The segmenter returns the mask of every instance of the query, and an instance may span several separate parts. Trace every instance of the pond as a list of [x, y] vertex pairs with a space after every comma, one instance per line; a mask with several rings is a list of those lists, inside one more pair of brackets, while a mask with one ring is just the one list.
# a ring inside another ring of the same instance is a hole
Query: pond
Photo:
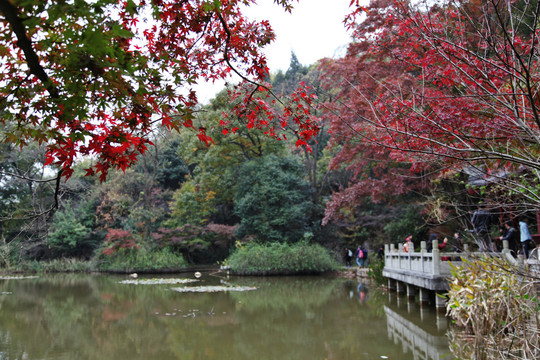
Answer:
[[326, 277], [227, 277], [220, 273], [204, 273], [198, 280], [192, 273], [156, 277], [143, 275], [135, 279], [122, 275], [97, 275], [61, 274], [22, 278], [0, 277], [0, 360], [67, 359], [153, 359], [157, 360], [178, 359], [296, 359], [398, 359], [403, 360], [421, 358], [450, 358], [446, 332], [448, 320], [437, 316], [432, 309], [422, 310], [397, 298], [372, 289], [356, 281]]

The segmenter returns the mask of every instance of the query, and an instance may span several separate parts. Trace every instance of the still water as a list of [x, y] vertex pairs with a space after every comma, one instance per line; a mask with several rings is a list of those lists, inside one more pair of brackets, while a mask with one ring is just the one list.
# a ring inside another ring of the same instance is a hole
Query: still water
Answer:
[[[124, 284], [127, 276], [63, 274], [20, 279], [0, 278], [0, 360], [71, 359], [128, 360], [141, 359], [163, 360], [174, 359], [254, 359], [258, 360], [273, 359], [341, 359], [450, 359], [448, 341], [445, 335], [447, 328], [446, 319], [438, 317], [433, 310], [422, 310], [400, 299], [381, 293], [355, 281], [323, 277], [273, 277], [265, 278], [225, 277], [219, 274], [204, 273], [198, 282], [183, 285], [163, 284]], [[183, 293], [171, 289], [185, 286], [196, 287], [212, 285], [233, 285], [257, 288], [249, 291]], [[160, 278], [195, 279], [193, 274], [175, 274]], [[137, 280], [155, 278], [151, 276], [140, 276]]]

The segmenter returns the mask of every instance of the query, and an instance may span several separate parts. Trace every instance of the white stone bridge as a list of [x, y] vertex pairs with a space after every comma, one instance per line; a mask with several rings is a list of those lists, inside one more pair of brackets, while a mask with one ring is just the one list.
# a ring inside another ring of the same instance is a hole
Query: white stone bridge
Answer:
[[[435, 304], [438, 309], [445, 308], [445, 299], [442, 295], [449, 290], [448, 280], [451, 276], [450, 267], [450, 262], [455, 265], [462, 265], [462, 258], [477, 255], [486, 255], [486, 253], [470, 253], [466, 245], [463, 252], [440, 252], [437, 241], [433, 241], [431, 253], [427, 251], [426, 242], [422, 241], [419, 253], [413, 250], [409, 252], [403, 251], [403, 245], [399, 244], [397, 249], [394, 245], [385, 245], [385, 264], [382, 275], [387, 278], [389, 290], [394, 290], [401, 294], [407, 294], [410, 300], [419, 295], [420, 305], [428, 304], [431, 294], [435, 293]], [[507, 241], [504, 240], [502, 253], [488, 253], [494, 256], [503, 256], [509, 261], [517, 266], [526, 264], [534, 271], [540, 271], [540, 264], [538, 258], [538, 248], [531, 252], [531, 257], [526, 262], [522, 259], [515, 259], [510, 252]]]

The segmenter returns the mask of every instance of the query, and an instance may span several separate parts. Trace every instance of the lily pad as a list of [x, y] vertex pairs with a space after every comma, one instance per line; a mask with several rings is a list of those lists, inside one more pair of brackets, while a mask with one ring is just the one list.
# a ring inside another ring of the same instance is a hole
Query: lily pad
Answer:
[[146, 285], [154, 285], [169, 284], [167, 285], [176, 284], [183, 284], [200, 281], [199, 280], [191, 279], [170, 278], [166, 279], [166, 278], [161, 279], [157, 278], [159, 279], [141, 279], [125, 280], [118, 282], [122, 284]]
[[207, 292], [211, 293], [216, 292], [239, 291], [247, 291], [256, 290], [256, 287], [238, 286], [196, 286], [194, 287], [190, 287], [172, 288], [171, 290], [179, 292], [198, 292], [200, 293]]
[[0, 280], [12, 280], [27, 279], [31, 279], [38, 278], [38, 276], [0, 276]]

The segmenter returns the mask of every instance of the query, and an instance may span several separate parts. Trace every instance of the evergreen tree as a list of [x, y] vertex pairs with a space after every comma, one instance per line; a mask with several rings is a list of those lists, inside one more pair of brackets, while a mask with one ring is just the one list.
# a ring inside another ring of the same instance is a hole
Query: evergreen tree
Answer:
[[285, 242], [294, 242], [302, 239], [306, 233], [311, 232], [310, 215], [313, 208], [309, 183], [305, 180], [303, 175], [304, 171], [303, 167], [297, 159], [292, 157], [279, 157], [275, 155], [269, 155], [262, 158], [253, 160], [243, 165], [238, 175], [238, 182], [235, 201], [235, 212], [242, 219], [236, 234], [240, 237], [251, 236], [262, 242], [270, 241]]

